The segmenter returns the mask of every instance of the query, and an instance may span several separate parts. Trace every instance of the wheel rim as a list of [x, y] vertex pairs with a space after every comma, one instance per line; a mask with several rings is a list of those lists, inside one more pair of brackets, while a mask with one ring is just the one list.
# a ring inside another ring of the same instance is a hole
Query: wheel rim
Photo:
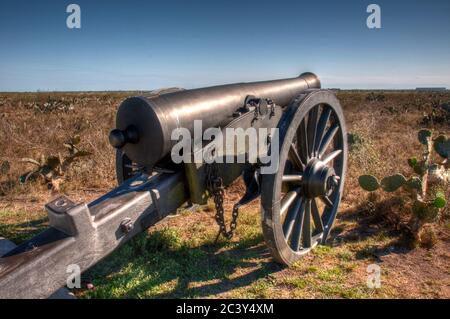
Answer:
[[274, 256], [283, 263], [290, 264], [311, 250], [318, 244], [326, 240], [336, 216], [342, 193], [346, 166], [347, 147], [345, 139], [346, 133], [341, 107], [334, 95], [326, 91], [317, 91], [297, 99], [296, 104], [287, 111], [284, 117], [285, 124], [280, 121], [280, 164], [279, 171], [272, 176], [263, 178], [263, 192], [270, 194], [261, 198], [264, 214], [263, 231]]
[[[282, 198], [280, 211], [285, 239], [293, 251], [302, 254], [306, 253], [325, 238], [333, 221], [330, 217], [339, 204], [334, 195], [341, 179], [338, 174], [342, 171], [342, 160], [339, 164], [339, 157], [343, 157], [344, 149], [339, 146], [343, 144], [339, 137], [343, 134], [337, 134], [341, 128], [341, 124], [334, 120], [335, 112], [329, 105], [321, 104], [312, 107], [303, 119], [297, 131], [296, 141], [292, 141], [288, 159], [290, 165], [284, 170], [282, 178], [282, 186], [288, 189]], [[324, 206], [322, 210], [317, 201], [322, 200]]]

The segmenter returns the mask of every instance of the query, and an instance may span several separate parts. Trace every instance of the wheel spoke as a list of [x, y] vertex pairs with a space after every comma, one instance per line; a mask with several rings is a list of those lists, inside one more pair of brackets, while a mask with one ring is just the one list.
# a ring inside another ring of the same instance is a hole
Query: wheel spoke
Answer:
[[329, 129], [325, 135], [319, 149], [319, 158], [322, 157], [325, 152], [339, 129], [339, 126], [340, 125], [336, 124], [330, 128]]
[[305, 122], [305, 120], [302, 120], [302, 121], [297, 132], [297, 143], [299, 148], [300, 154], [299, 154], [301, 159], [303, 163], [307, 163], [309, 159], [308, 142], [307, 144], [308, 139], [307, 130]]
[[282, 220], [283, 215], [287, 212], [289, 208], [292, 204], [298, 195], [299, 194], [299, 190], [297, 189], [286, 194], [283, 198], [281, 202], [281, 206], [280, 210], [281, 218]]
[[282, 180], [284, 182], [301, 182], [302, 180], [302, 175], [283, 175]]
[[313, 157], [314, 155], [314, 149], [316, 134], [318, 116], [319, 106], [315, 106], [309, 111], [307, 127], [307, 132], [308, 154], [309, 158]]
[[324, 108], [320, 117], [318, 125], [316, 132], [314, 151], [317, 153], [319, 152], [319, 148], [321, 144], [324, 137], [326, 126], [330, 117], [331, 113], [331, 109], [329, 107], [325, 107], [327, 108]]
[[305, 168], [305, 165], [299, 155], [294, 144], [291, 144], [289, 151], [289, 157], [297, 168], [303, 172]]
[[325, 225], [324, 233], [322, 237], [327, 238], [330, 231], [338, 210], [339, 204], [340, 193], [336, 192], [333, 197], [333, 202], [331, 206], [329, 206], [329, 208], [324, 211], [323, 218]]
[[306, 248], [310, 248], [311, 246], [311, 201], [308, 201], [305, 208], [305, 213], [303, 225], [303, 247]]
[[320, 198], [325, 205], [329, 207], [333, 207], [333, 203], [328, 196], [324, 196], [320, 197]]
[[303, 199], [299, 198], [296, 202], [294, 206], [289, 211], [283, 223], [283, 232], [285, 236], [286, 240], [288, 240], [292, 232], [293, 227], [296, 221], [297, 216], [298, 214], [303, 208], [302, 209], [303, 203]]
[[323, 163], [326, 164], [327, 164], [335, 158], [342, 153], [342, 150], [336, 150], [326, 155], [322, 160]]
[[315, 199], [312, 199], [312, 205], [311, 210], [314, 223], [316, 228], [319, 233], [323, 232], [324, 229], [323, 224], [317, 204]]
[[301, 247], [301, 237], [303, 228], [305, 212], [305, 205], [308, 204], [303, 202], [296, 217], [295, 223], [294, 223], [292, 236], [291, 243], [291, 247], [294, 251], [298, 251]]

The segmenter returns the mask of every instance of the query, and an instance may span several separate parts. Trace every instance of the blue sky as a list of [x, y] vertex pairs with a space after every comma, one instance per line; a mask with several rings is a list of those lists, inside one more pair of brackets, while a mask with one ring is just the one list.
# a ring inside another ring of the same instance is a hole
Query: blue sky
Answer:
[[[38, 1], [2, 0], [0, 4], [0, 91], [71, 90], [131, 90], [178, 86], [189, 88], [241, 81], [253, 81], [295, 76], [305, 71], [312, 71], [319, 75], [325, 87], [358, 88], [413, 88], [419, 86], [450, 86], [450, 1], [351, 0], [341, 1], [224, 1], [220, 0], [198, 1], [184, 1], [42, 0]], [[372, 31], [366, 27], [366, 8], [371, 2], [381, 5], [382, 29]], [[71, 2], [81, 6], [81, 29], [68, 29], [66, 25], [66, 8]]]

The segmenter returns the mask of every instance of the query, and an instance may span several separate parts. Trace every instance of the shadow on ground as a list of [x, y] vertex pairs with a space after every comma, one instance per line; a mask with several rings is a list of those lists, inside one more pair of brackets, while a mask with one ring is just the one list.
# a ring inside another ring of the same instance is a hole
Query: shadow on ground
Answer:
[[209, 243], [194, 247], [178, 241], [172, 230], [155, 231], [149, 236], [141, 236], [124, 246], [106, 260], [97, 265], [84, 276], [87, 281], [93, 278], [95, 290], [81, 292], [84, 297], [108, 298], [193, 298], [215, 296], [243, 287], [248, 286], [257, 281], [283, 269], [281, 265], [272, 262], [269, 252], [259, 237], [230, 244], [222, 243], [215, 244]]
[[5, 238], [15, 243], [15, 244], [19, 244], [26, 240], [31, 238], [44, 230], [48, 225], [48, 218], [44, 217], [36, 220], [29, 221], [11, 224], [4, 224], [0, 223], [0, 236]]
[[[357, 259], [373, 258], [378, 260], [382, 257], [393, 253], [398, 254], [405, 254], [414, 249], [413, 240], [410, 234], [400, 227], [403, 218], [399, 212], [405, 210], [404, 203], [400, 197], [395, 197], [372, 203], [365, 203], [348, 209], [342, 212], [338, 218], [343, 224], [332, 229], [330, 241], [335, 245], [339, 245], [343, 243], [358, 243], [366, 241], [372, 238], [378, 238], [383, 237], [388, 239], [388, 243], [384, 245], [373, 245], [363, 246], [356, 254]], [[352, 227], [345, 226], [348, 222], [352, 223]]]

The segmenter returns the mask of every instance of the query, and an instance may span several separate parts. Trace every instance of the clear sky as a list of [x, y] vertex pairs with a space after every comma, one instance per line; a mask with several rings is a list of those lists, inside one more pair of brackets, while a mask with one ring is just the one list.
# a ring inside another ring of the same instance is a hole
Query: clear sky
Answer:
[[[35, 1], [0, 0], [0, 91], [72, 90], [147, 90], [162, 87], [178, 86], [188, 88], [243, 81], [265, 80], [295, 76], [305, 71], [317, 72], [325, 87], [358, 88], [414, 88], [418, 86], [450, 86], [450, 0], [423, 1], [405, 0], [281, 1], [186, 0], [182, 1], [44, 0]], [[366, 8], [371, 2], [381, 5], [382, 30], [368, 29]], [[81, 29], [68, 29], [66, 25], [66, 8], [71, 2], [81, 6]]]

